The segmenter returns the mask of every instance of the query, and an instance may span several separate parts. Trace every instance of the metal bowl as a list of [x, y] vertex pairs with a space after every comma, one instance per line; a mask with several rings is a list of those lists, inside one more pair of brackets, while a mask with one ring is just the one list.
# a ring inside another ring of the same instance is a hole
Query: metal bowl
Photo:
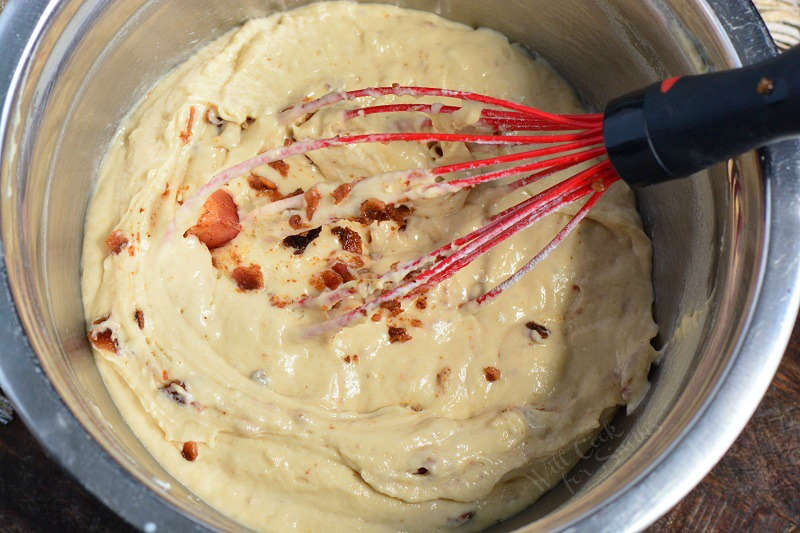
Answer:
[[[84, 213], [99, 163], [123, 115], [158, 78], [205, 43], [248, 18], [305, 3], [286, 0], [126, 0], [11, 1], [0, 17], [0, 96], [4, 96], [0, 119], [2, 244], [5, 255], [0, 307], [0, 382], [37, 438], [86, 488], [131, 523], [147, 531], [168, 530], [239, 529], [237, 525], [190, 494], [154, 461], [127, 427], [108, 396], [87, 345], [80, 296], [80, 255]], [[708, 472], [742, 430], [772, 378], [788, 338], [798, 306], [800, 242], [800, 143], [792, 141], [750, 154], [702, 175], [639, 191], [637, 199], [655, 249], [655, 315], [662, 331], [657, 341], [664, 353], [662, 363], [653, 371], [650, 396], [633, 416], [616, 418], [596, 448], [555, 489], [526, 511], [496, 527], [500, 530], [635, 530], [646, 526], [670, 508]], [[756, 10], [748, 0], [537, 0], [494, 2], [479, 0], [407, 0], [398, 4], [435, 11], [457, 21], [494, 28], [543, 55], [575, 86], [590, 106], [599, 107], [611, 97], [666, 76], [747, 64], [776, 53]]]

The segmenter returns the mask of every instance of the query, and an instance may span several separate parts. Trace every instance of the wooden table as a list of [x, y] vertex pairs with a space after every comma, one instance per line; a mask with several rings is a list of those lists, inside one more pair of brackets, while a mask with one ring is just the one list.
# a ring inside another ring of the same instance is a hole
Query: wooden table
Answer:
[[[787, 532], [797, 530], [800, 525], [800, 320], [796, 325], [781, 366], [760, 406], [742, 434], [719, 464], [678, 506], [652, 526], [651, 531], [756, 531]], [[35, 440], [19, 420], [14, 420], [10, 425], [0, 428], [0, 530], [10, 533], [36, 531], [126, 532], [132, 529], [96, 500], [44, 455]]]

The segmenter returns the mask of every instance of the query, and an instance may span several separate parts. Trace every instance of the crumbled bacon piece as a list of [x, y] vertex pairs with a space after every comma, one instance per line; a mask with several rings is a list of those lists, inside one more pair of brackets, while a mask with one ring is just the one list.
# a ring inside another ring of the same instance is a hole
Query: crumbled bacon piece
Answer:
[[359, 359], [359, 357], [356, 353], [352, 355], [348, 355], [343, 358], [344, 362], [349, 363], [358, 363]]
[[211, 194], [203, 207], [203, 211], [195, 225], [190, 228], [184, 233], [184, 237], [188, 235], [194, 235], [210, 249], [221, 247], [237, 236], [241, 229], [237, 207], [230, 194], [220, 189]]
[[415, 303], [415, 307], [421, 310], [425, 309], [427, 306], [427, 298], [425, 295], [421, 295], [416, 299]]
[[301, 215], [295, 214], [290, 216], [289, 221], [288, 221], [290, 226], [294, 229], [301, 229], [303, 226], [302, 220], [300, 216]]
[[195, 107], [190, 105], [189, 114], [186, 124], [184, 129], [179, 136], [181, 140], [184, 144], [188, 143], [192, 133], [192, 128], [195, 115]]
[[541, 339], [547, 339], [550, 334], [550, 330], [546, 327], [534, 321], [528, 321], [525, 325], [528, 329], [532, 331], [537, 333]]
[[391, 314], [389, 315], [393, 317], [403, 312], [403, 310], [399, 299], [392, 299], [394, 300], [385, 301], [380, 304], [380, 308], [386, 309]]
[[395, 208], [394, 204], [387, 204], [379, 199], [371, 198], [362, 202], [360, 209], [361, 218], [368, 223], [374, 221], [380, 222], [381, 221], [393, 220], [399, 225], [401, 229], [405, 228], [406, 223], [406, 219], [411, 213], [411, 209], [405, 205], [401, 205]]
[[364, 266], [365, 263], [361, 257], [356, 255], [351, 255], [345, 259], [349, 265], [356, 268], [360, 268]]
[[489, 366], [484, 368], [484, 372], [485, 378], [488, 382], [493, 382], [500, 378], [500, 370], [493, 366]]
[[88, 339], [95, 347], [101, 350], [117, 353], [118, 347], [118, 342], [113, 336], [111, 329], [105, 329], [101, 331], [92, 330], [88, 334]]
[[350, 272], [346, 265], [341, 262], [335, 262], [330, 268], [337, 273], [342, 279], [342, 282], [345, 283], [351, 281], [355, 278]]
[[128, 240], [126, 236], [119, 230], [115, 230], [106, 238], [105, 243], [111, 253], [115, 255], [120, 253], [120, 251], [128, 245]]
[[198, 456], [198, 446], [197, 442], [193, 441], [186, 441], [183, 445], [181, 453], [182, 457], [188, 461], [195, 461]]
[[225, 120], [220, 117], [217, 109], [213, 106], [209, 106], [206, 110], [204, 117], [206, 122], [215, 126], [218, 128], [222, 127], [225, 123]]
[[333, 270], [324, 270], [321, 274], [322, 279], [324, 284], [328, 289], [333, 290], [337, 288], [342, 282], [342, 276]]
[[306, 216], [307, 220], [311, 220], [319, 204], [321, 197], [321, 195], [315, 186], [304, 193], [304, 198], [306, 205]]
[[442, 387], [447, 381], [452, 370], [448, 367], [443, 367], [436, 375], [436, 382], [438, 386]]
[[429, 470], [425, 467], [420, 467], [413, 473], [416, 475], [427, 475], [429, 472]]
[[321, 226], [295, 235], [288, 236], [282, 240], [283, 244], [288, 247], [295, 248], [294, 255], [301, 255], [309, 244], [318, 237], [321, 231]]
[[248, 178], [248, 185], [254, 190], [259, 192], [268, 191], [273, 191], [277, 190], [277, 185], [273, 182], [267, 178], [251, 172]]
[[423, 326], [423, 322], [419, 319], [415, 318], [412, 318], [410, 321], [411, 326], [414, 327], [418, 327], [418, 328]]
[[134, 315], [135, 319], [140, 330], [144, 328], [144, 318], [143, 311], [139, 309], [136, 309]]
[[311, 276], [309, 282], [312, 287], [319, 291], [325, 290], [325, 283], [322, 275], [318, 273]]
[[[161, 390], [177, 403], [183, 405], [187, 403], [184, 394], [188, 392], [188, 388], [183, 380], [173, 379], [166, 383], [161, 388]], [[183, 390], [183, 394], [178, 390], [176, 388]]]
[[352, 185], [349, 183], [343, 183], [338, 186], [332, 191], [331, 195], [334, 201], [334, 203], [338, 205], [343, 199], [349, 195], [352, 189]]
[[386, 213], [386, 203], [373, 197], [362, 202], [360, 207], [361, 217], [370, 221], [375, 221], [388, 220], [388, 217]]
[[282, 177], [287, 178], [290, 167], [285, 161], [281, 160], [276, 160], [278, 161], [273, 161], [268, 163], [268, 165], [279, 173]]
[[382, 316], [380, 312], [380, 311], [375, 313], [371, 316], [371, 320], [374, 322], [377, 322], [381, 320]]
[[272, 295], [270, 298], [270, 304], [276, 307], [280, 308], [284, 308], [291, 303], [291, 299], [283, 296]]
[[355, 231], [346, 227], [337, 226], [331, 229], [331, 232], [338, 237], [341, 245], [344, 250], [358, 255], [362, 254], [362, 244], [360, 235]]
[[409, 335], [408, 335], [405, 328], [400, 327], [396, 327], [388, 326], [388, 333], [389, 339], [391, 343], [400, 342], [407, 342], [413, 338]]
[[248, 266], [239, 266], [233, 270], [232, 275], [239, 289], [243, 291], [256, 290], [260, 289], [264, 287], [264, 283], [262, 271], [260, 265], [256, 264], [251, 264]]

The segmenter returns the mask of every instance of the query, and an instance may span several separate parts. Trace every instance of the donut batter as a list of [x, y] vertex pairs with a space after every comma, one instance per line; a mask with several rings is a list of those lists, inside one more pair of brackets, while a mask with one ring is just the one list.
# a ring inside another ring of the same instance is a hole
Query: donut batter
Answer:
[[[514, 288], [477, 310], [458, 306], [509, 276], [548, 242], [577, 206], [546, 217], [424, 295], [388, 305], [375, 314], [332, 334], [308, 338], [296, 333], [339, 312], [297, 303], [345, 283], [372, 288], [375, 276], [484, 224], [488, 217], [565, 176], [502, 196], [491, 185], [445, 197], [401, 202], [390, 187], [339, 189], [356, 205], [374, 201], [377, 208], [328, 224], [324, 212], [272, 210], [263, 207], [319, 185], [330, 205], [340, 184], [391, 171], [439, 165], [500, 153], [499, 149], [455, 144], [398, 143], [335, 148], [287, 158], [233, 180], [209, 197], [198, 192], [217, 171], [291, 140], [332, 136], [340, 131], [386, 131], [412, 128], [428, 115], [409, 113], [354, 118], [344, 124], [340, 106], [288, 124], [279, 112], [297, 102], [333, 91], [399, 84], [470, 90], [562, 113], [583, 112], [572, 90], [548, 66], [492, 30], [468, 28], [431, 14], [380, 5], [328, 2], [250, 21], [200, 50], [159, 82], [125, 120], [108, 150], [88, 212], [83, 257], [83, 297], [98, 366], [122, 415], [157, 460], [200, 498], [239, 522], [258, 530], [392, 531], [479, 530], [526, 507], [561, 478], [617, 406], [635, 406], [647, 390], [647, 371], [656, 354], [649, 342], [658, 330], [652, 319], [651, 249], [627, 185], [615, 183], [572, 235]], [[433, 118], [433, 128], [443, 131], [474, 123], [480, 110], [467, 106], [452, 116]]]

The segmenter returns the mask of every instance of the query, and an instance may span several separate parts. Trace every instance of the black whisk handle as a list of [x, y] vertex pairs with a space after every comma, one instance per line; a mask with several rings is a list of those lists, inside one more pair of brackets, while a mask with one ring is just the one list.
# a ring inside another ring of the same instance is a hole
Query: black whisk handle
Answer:
[[800, 134], [800, 47], [796, 47], [779, 56], [744, 68], [707, 74], [672, 78], [613, 100], [606, 107], [603, 123], [604, 141], [612, 164], [623, 179], [632, 185], [646, 185], [686, 176], [720, 162], [768, 143]]

